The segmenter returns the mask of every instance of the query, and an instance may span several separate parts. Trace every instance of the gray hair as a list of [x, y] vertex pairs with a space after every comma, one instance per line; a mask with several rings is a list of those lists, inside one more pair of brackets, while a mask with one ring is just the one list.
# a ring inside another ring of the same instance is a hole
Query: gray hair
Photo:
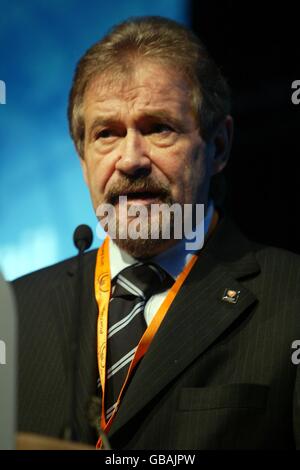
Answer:
[[129, 73], [138, 59], [149, 59], [174, 68], [186, 79], [191, 91], [191, 106], [199, 125], [200, 133], [204, 139], [208, 139], [212, 133], [230, 111], [230, 94], [228, 85], [214, 61], [209, 55], [203, 43], [186, 27], [170, 19], [156, 16], [134, 17], [115, 26], [104, 38], [88, 49], [77, 65], [69, 97], [68, 114], [70, 133], [80, 158], [84, 158], [84, 150], [85, 129], [82, 109], [85, 91], [91, 82], [96, 76], [113, 74], [115, 79], [120, 75]]

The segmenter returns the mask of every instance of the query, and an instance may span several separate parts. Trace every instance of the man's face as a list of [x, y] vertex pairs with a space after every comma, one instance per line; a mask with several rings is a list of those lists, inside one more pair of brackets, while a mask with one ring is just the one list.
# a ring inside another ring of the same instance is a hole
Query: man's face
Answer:
[[[152, 204], [166, 203], [170, 204], [207, 203], [209, 184], [212, 173], [212, 152], [210, 146], [202, 138], [195, 118], [192, 112], [188, 84], [176, 71], [154, 62], [149, 61], [137, 63], [132, 74], [120, 81], [114, 81], [113, 75], [101, 76], [94, 79], [84, 97], [83, 108], [85, 127], [84, 158], [82, 162], [85, 179], [89, 188], [95, 211], [102, 203], [111, 203], [118, 209], [118, 196], [127, 195], [128, 205], [137, 205], [148, 207]], [[147, 245], [145, 241], [134, 240], [127, 242], [123, 240], [118, 243], [130, 253], [137, 257], [146, 252], [150, 256], [170, 247], [170, 241], [165, 240]]]

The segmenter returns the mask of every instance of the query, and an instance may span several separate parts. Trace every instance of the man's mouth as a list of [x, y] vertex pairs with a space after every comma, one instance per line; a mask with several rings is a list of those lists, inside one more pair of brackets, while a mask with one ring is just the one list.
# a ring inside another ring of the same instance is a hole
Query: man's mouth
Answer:
[[120, 200], [120, 197], [126, 197], [128, 202], [132, 204], [143, 204], [158, 203], [160, 199], [160, 194], [156, 192], [146, 191], [137, 191], [135, 192], [130, 192], [121, 194], [115, 198], [114, 203], [115, 204], [126, 201], [126, 200]]

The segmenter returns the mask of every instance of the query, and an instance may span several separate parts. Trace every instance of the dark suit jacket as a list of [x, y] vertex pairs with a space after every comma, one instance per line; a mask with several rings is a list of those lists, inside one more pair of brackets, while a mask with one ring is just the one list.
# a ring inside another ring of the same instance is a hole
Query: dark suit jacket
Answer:
[[[300, 446], [300, 375], [291, 360], [293, 340], [300, 339], [300, 261], [298, 256], [279, 249], [260, 246], [247, 241], [232, 224], [225, 219], [219, 225], [214, 235], [207, 244], [168, 312], [147, 353], [140, 364], [130, 384], [109, 434], [113, 448], [128, 449], [290, 449]], [[18, 298], [20, 339], [19, 404], [19, 430], [60, 436], [66, 420], [69, 401], [68, 382], [70, 376], [68, 367], [71, 324], [77, 301], [77, 264], [74, 258], [18, 279], [13, 284]], [[95, 443], [95, 435], [87, 421], [87, 412], [91, 396], [95, 395], [97, 375], [96, 352], [96, 331], [97, 311], [93, 283], [96, 251], [91, 251], [84, 256], [84, 308], [77, 353], [76, 419], [79, 438], [83, 441]], [[225, 289], [241, 291], [237, 303], [233, 304], [221, 300]]]

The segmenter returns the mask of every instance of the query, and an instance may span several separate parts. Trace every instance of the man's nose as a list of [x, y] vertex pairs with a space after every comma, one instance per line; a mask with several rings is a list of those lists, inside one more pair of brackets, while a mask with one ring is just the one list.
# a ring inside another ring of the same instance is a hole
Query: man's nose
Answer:
[[150, 173], [151, 169], [151, 161], [148, 146], [145, 137], [139, 132], [135, 130], [129, 129], [120, 147], [120, 153], [119, 157], [115, 166], [116, 169], [123, 173], [131, 176], [140, 175], [146, 175]]

